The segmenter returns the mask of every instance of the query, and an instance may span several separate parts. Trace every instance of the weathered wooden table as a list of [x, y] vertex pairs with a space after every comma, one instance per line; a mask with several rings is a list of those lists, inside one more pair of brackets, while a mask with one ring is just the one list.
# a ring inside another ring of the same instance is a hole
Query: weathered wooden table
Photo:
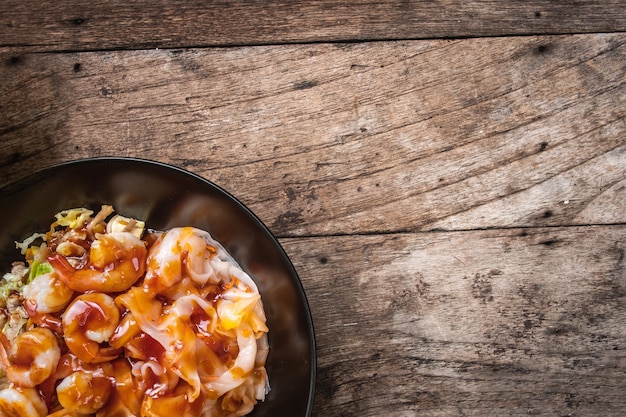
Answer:
[[217, 183], [239, 198], [266, 223], [288, 252], [301, 278], [310, 303], [317, 337], [318, 379], [313, 415], [319, 417], [360, 416], [622, 416], [626, 411], [626, 38], [626, 1], [383, 1], [313, 0], [302, 4], [286, 1], [122, 1], [92, 2], [3, 0], [0, 5], [0, 183], [16, 180], [32, 171], [77, 158], [101, 156], [134, 156], [178, 165]]

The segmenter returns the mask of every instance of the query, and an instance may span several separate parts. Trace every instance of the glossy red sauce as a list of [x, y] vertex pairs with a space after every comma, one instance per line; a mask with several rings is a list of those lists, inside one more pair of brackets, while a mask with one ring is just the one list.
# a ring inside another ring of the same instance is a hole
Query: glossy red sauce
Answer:
[[[166, 357], [166, 350], [159, 341], [142, 331], [134, 320], [122, 320], [128, 311], [118, 303], [121, 319], [115, 330], [111, 343], [118, 337], [124, 348], [114, 360], [103, 363], [85, 363], [61, 343], [62, 355], [55, 372], [38, 387], [49, 408], [56, 402], [55, 389], [62, 380], [77, 371], [89, 371], [98, 377], [92, 381], [103, 386], [110, 384], [113, 388], [109, 402], [105, 407], [108, 411], [128, 408], [139, 416], [138, 406], [146, 397], [139, 397], [136, 392], [142, 392], [147, 396], [153, 397], [155, 410], [166, 405], [170, 400], [175, 403], [183, 398], [181, 414], [199, 416], [206, 391], [195, 403], [190, 404], [183, 393], [189, 386], [185, 384], [175, 384], [167, 391], [163, 387], [169, 387], [167, 378], [179, 378], [169, 368], [167, 373], [157, 374], [150, 366], [144, 367], [143, 362], [154, 361], [166, 369], [171, 366]], [[196, 365], [201, 374], [213, 376], [217, 360], [227, 368], [231, 367], [239, 354], [239, 349], [236, 338], [215, 333], [211, 330], [217, 320], [216, 313], [209, 314], [197, 305], [185, 323], [196, 335], [198, 356]], [[130, 255], [104, 239], [100, 243], [106, 245], [105, 252], [98, 267], [91, 265], [88, 254], [93, 240], [85, 230], [85, 239], [74, 241], [87, 250], [83, 258], [76, 257], [73, 267], [63, 255], [53, 252], [61, 241], [62, 233], [55, 233], [48, 243], [52, 252], [49, 258], [55, 269], [73, 272], [82, 269], [104, 271], [116, 269], [130, 258], [133, 270], [145, 272], [146, 254], [135, 249]], [[107, 328], [113, 321], [98, 303], [87, 300], [73, 298], [71, 307], [65, 310], [63, 320], [71, 322], [68, 328], [75, 326], [82, 330], [88, 329], [96, 330]], [[186, 276], [176, 283], [178, 291], [197, 295], [215, 306], [228, 286], [221, 284], [209, 284], [199, 288]], [[145, 275], [134, 285], [140, 285], [155, 300], [159, 301], [165, 312], [173, 303], [167, 290]], [[59, 314], [38, 314], [35, 306], [25, 306], [33, 322], [54, 331], [63, 340], [63, 326]], [[148, 249], [159, 244], [157, 233], [148, 233], [144, 239]], [[180, 257], [180, 268], [184, 271], [187, 267], [187, 251], [178, 247], [177, 253]], [[16, 362], [27, 364], [32, 362], [33, 357], [15, 357]], [[148, 269], [159, 269], [154, 259], [150, 259]], [[231, 398], [229, 408], [236, 409], [241, 405]], [[215, 249], [208, 246], [209, 257], [215, 256]], [[99, 348], [110, 348], [108, 342], [103, 342]], [[76, 403], [84, 401], [77, 394]], [[213, 359], [204, 359], [203, 353]], [[142, 369], [141, 375], [137, 375], [138, 369]]]
[[25, 305], [28, 314], [31, 320], [40, 327], [47, 328], [58, 334], [62, 334], [62, 323], [61, 318], [55, 315], [50, 314], [46, 313], [39, 313], [34, 310], [32, 304], [27, 302]]
[[127, 346], [135, 348], [143, 354], [143, 360], [153, 360], [163, 365], [164, 365], [163, 358], [165, 351], [164, 347], [160, 343], [150, 336], [143, 332], [140, 332], [128, 342]]
[[99, 304], [89, 301], [87, 301], [78, 299], [73, 302], [72, 307], [66, 314], [72, 314], [68, 319], [77, 322], [78, 327], [85, 327], [94, 329], [98, 329], [106, 327], [110, 323], [110, 319]]

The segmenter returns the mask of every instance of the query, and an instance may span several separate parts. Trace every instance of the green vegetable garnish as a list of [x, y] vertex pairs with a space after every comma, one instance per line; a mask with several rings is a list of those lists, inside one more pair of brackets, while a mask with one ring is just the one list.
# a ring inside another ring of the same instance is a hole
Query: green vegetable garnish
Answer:
[[50, 263], [46, 262], [41, 262], [36, 260], [31, 264], [30, 272], [28, 278], [27, 283], [29, 283], [37, 277], [44, 274], [53, 272], [53, 268]]

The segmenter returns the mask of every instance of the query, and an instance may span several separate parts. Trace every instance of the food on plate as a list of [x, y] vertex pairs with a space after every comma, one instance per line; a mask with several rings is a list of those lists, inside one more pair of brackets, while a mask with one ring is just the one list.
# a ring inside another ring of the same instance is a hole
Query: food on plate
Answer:
[[17, 245], [24, 257], [23, 262], [15, 262], [0, 282], [0, 362], [3, 372], [0, 395], [0, 416], [48, 417], [132, 417], [231, 417], [248, 415], [270, 390], [265, 364], [269, 349], [265, 314], [258, 288], [253, 280], [208, 232], [192, 227], [179, 227], [164, 231], [148, 230], [143, 222], [115, 214], [111, 206], [105, 206], [97, 213], [82, 207], [59, 212], [47, 232], [34, 234]]

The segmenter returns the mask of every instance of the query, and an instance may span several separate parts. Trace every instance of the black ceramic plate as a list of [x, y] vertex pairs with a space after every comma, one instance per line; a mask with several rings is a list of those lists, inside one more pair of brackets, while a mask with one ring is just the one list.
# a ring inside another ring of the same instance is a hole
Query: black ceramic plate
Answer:
[[119, 214], [144, 220], [149, 228], [162, 230], [178, 226], [194, 226], [208, 231], [229, 250], [246, 271], [253, 276], [259, 287], [268, 321], [270, 351], [266, 365], [272, 389], [264, 402], [258, 404], [250, 416], [259, 417], [279, 416], [300, 417], [310, 416], [315, 380], [315, 344], [311, 318], [304, 292], [294, 268], [279, 244], [262, 222], [241, 203], [216, 185], [198, 176], [172, 166], [145, 160], [117, 158], [99, 158], [75, 161], [53, 167], [0, 189], [0, 271], [8, 271], [12, 262], [19, 259], [21, 255], [15, 247], [15, 241], [20, 241], [35, 232], [46, 231], [58, 211], [74, 207], [87, 207], [97, 211], [103, 203], [112, 205]]

